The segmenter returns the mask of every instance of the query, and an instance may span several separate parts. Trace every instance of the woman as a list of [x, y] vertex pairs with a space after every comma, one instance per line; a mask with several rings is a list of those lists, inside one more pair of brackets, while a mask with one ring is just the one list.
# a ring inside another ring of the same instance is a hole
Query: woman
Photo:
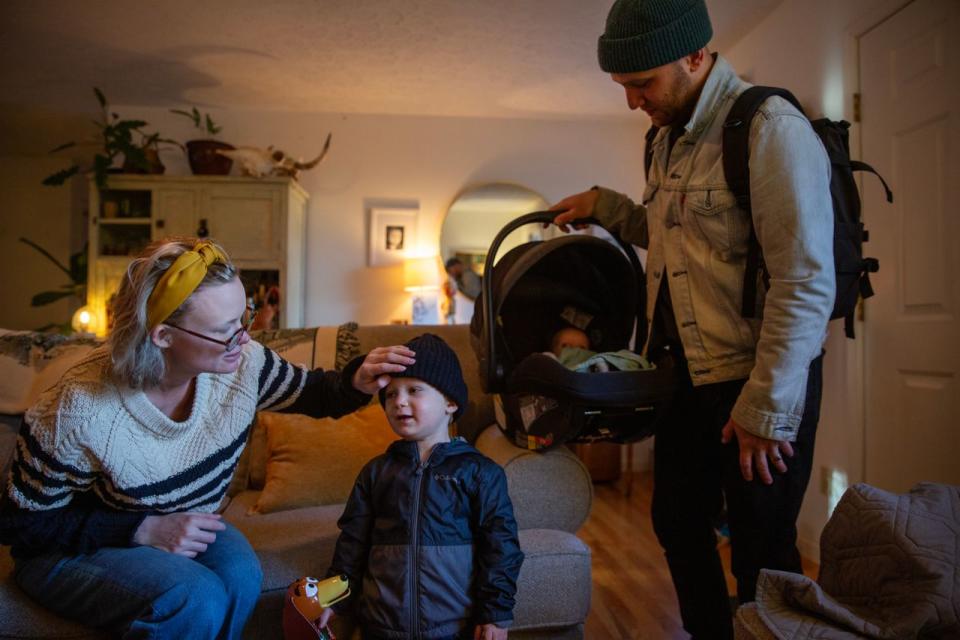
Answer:
[[241, 533], [215, 513], [227, 489], [257, 410], [267, 409], [335, 416], [353, 411], [415, 359], [407, 347], [378, 348], [348, 364], [343, 373], [302, 370], [250, 339], [244, 290], [235, 267], [217, 244], [190, 238], [161, 241], [148, 247], [130, 266], [117, 294], [115, 326], [106, 345], [75, 366], [25, 414], [0, 522], [0, 541], [13, 547], [16, 581], [37, 601], [64, 616], [134, 638], [238, 638], [258, 599], [262, 576], [257, 557]]

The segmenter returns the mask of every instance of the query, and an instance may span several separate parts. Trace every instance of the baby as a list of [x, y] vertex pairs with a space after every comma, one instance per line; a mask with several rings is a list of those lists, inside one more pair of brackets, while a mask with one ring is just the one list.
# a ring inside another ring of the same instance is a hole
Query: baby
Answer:
[[654, 368], [644, 357], [625, 349], [614, 352], [597, 353], [591, 350], [591, 343], [587, 333], [580, 329], [572, 326], [565, 326], [554, 333], [551, 339], [551, 353], [562, 364], [572, 370], [580, 372], [589, 372], [624, 371], [644, 369]]
[[395, 375], [378, 395], [392, 429], [401, 438], [361, 470], [338, 524], [341, 531], [328, 575], [346, 574], [353, 596], [325, 610], [319, 621], [322, 626], [336, 613], [352, 610], [358, 615], [365, 639], [411, 637], [451, 640], [459, 638], [503, 640], [512, 621], [517, 576], [523, 559], [504, 471], [461, 438], [450, 439], [449, 425], [462, 414], [467, 402], [467, 390], [456, 354], [440, 337], [425, 333], [405, 345], [415, 352], [416, 363]]
[[590, 349], [590, 342], [589, 338], [585, 332], [575, 327], [569, 326], [559, 329], [553, 336], [551, 342], [551, 352], [559, 358], [564, 348], [574, 348], [586, 350]]

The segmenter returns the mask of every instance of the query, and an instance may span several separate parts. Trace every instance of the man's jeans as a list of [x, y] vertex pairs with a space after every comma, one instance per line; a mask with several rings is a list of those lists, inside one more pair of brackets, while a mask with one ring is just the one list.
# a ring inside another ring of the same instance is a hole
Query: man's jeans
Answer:
[[228, 523], [227, 529], [217, 533], [217, 539], [205, 552], [192, 559], [146, 546], [127, 548], [106, 547], [91, 554], [70, 556], [55, 552], [16, 561], [15, 578], [19, 585], [41, 605], [65, 617], [90, 626], [107, 629], [126, 638], [172, 639], [239, 638], [260, 594], [262, 575], [258, 559], [244, 536]]
[[806, 392], [805, 408], [796, 441], [792, 443], [795, 456], [783, 458], [789, 470], [782, 475], [772, 468], [773, 485], [763, 485], [755, 471], [753, 482], [745, 482], [740, 472], [738, 442], [721, 445], [721, 433], [745, 381], [739, 380], [694, 387], [687, 377], [681, 384], [670, 414], [663, 420], [655, 435], [654, 488], [652, 511], [654, 528], [665, 553], [679, 601], [684, 628], [696, 638], [732, 638], [731, 612], [723, 570], [716, 547], [714, 523], [726, 503], [731, 537], [733, 574], [736, 578], [739, 602], [753, 601], [760, 568], [801, 572], [800, 556], [796, 546], [796, 522], [811, 471], [822, 389], [822, 355], [811, 362]]

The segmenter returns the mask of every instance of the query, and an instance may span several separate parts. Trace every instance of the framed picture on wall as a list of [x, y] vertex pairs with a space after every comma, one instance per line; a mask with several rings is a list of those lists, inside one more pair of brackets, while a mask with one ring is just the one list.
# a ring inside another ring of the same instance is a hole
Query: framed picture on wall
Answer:
[[371, 208], [370, 216], [368, 256], [368, 265], [372, 267], [387, 266], [402, 263], [403, 259], [416, 247], [418, 209], [394, 208]]

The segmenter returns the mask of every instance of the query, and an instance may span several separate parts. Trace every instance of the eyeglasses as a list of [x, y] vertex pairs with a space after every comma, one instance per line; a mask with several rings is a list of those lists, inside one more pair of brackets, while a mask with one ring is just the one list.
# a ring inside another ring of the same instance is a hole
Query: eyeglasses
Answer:
[[166, 325], [174, 328], [196, 337], [215, 343], [223, 345], [226, 352], [230, 352], [236, 348], [245, 333], [249, 333], [251, 327], [256, 316], [256, 310], [252, 307], [248, 307], [246, 313], [247, 316], [241, 327], [226, 340], [217, 339], [185, 328], [170, 322], [164, 322]]

